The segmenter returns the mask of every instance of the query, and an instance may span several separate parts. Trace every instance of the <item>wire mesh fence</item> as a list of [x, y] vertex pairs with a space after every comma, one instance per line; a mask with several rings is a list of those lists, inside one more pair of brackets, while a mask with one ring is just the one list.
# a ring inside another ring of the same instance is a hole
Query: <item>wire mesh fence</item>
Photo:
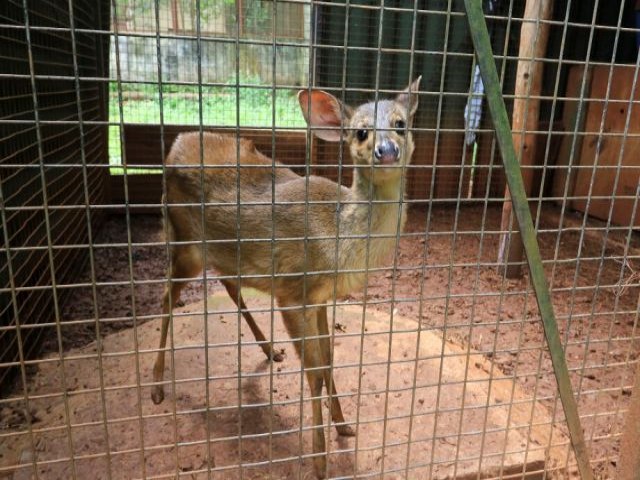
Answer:
[[[519, 276], [518, 235], [505, 198], [504, 172], [477, 72], [463, 1], [154, 0], [48, 1], [8, 0], [0, 6], [0, 229], [3, 235], [0, 250], [0, 474], [15, 478], [313, 478], [577, 478], [576, 465], [535, 298], [525, 269]], [[620, 442], [638, 363], [640, 116], [638, 7], [632, 2], [491, 0], [483, 4], [505, 100], [510, 111], [541, 251], [593, 468], [598, 478], [616, 478]], [[527, 42], [539, 53], [525, 57]], [[158, 344], [166, 323], [167, 344]]]

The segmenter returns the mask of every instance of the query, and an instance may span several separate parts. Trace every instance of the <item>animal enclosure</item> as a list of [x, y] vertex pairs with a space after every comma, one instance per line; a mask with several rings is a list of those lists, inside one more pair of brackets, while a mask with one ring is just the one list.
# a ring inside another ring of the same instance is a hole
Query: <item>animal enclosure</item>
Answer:
[[[0, 458], [0, 477], [17, 479], [150, 478], [580, 478], [576, 453], [543, 325], [506, 184], [506, 174], [477, 61], [464, 1], [321, 0], [8, 0], [0, 4]], [[591, 467], [597, 479], [623, 478], [620, 466], [631, 457], [625, 430], [638, 403], [640, 278], [640, 9], [634, 1], [489, 0], [481, 2], [534, 224]]]

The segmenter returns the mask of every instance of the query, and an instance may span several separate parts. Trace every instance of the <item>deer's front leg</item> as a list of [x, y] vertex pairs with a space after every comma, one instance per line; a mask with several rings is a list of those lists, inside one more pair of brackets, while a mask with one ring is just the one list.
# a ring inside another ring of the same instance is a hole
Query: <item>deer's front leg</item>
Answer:
[[331, 413], [333, 422], [339, 435], [346, 436], [355, 436], [355, 431], [351, 426], [346, 424], [337, 391], [335, 380], [329, 367], [332, 365], [332, 357], [326, 308], [326, 306], [318, 308], [318, 330], [321, 337], [319, 340], [321, 349], [323, 365], [327, 367], [323, 370], [324, 380], [327, 389], [331, 404]]
[[313, 419], [312, 442], [314, 457], [314, 469], [318, 478], [325, 478], [327, 471], [326, 448], [323, 424], [321, 399], [323, 380], [323, 371], [319, 368], [324, 366], [323, 357], [318, 336], [317, 320], [318, 308], [307, 308], [303, 314], [301, 307], [300, 310], [291, 310], [283, 311], [284, 322], [290, 336], [295, 339], [294, 344], [304, 369], [311, 392], [312, 415]]

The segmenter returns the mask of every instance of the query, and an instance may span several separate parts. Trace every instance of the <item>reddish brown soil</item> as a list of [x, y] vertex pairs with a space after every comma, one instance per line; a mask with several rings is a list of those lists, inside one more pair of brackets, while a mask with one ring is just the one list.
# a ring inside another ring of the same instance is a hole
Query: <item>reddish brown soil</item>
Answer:
[[[455, 208], [433, 207], [429, 218], [426, 210], [415, 209], [410, 212], [406, 236], [400, 240], [397, 270], [371, 274], [366, 293], [369, 308], [385, 311], [395, 311], [408, 318], [419, 320], [424, 326], [443, 331], [448, 338], [461, 345], [468, 345], [484, 353], [503, 374], [515, 377], [524, 389], [534, 393], [562, 421], [562, 408], [555, 397], [556, 387], [550, 360], [545, 350], [543, 331], [536, 304], [527, 279], [505, 280], [495, 265], [499, 237], [500, 209], [492, 206], [484, 215], [482, 206], [462, 207], [457, 216]], [[550, 208], [544, 213], [539, 238], [548, 278], [554, 290], [553, 299], [561, 333], [568, 343], [567, 356], [574, 388], [579, 391], [579, 407], [595, 468], [600, 478], [613, 478], [622, 419], [631, 389], [634, 367], [640, 348], [636, 331], [639, 285], [633, 269], [639, 268], [637, 235], [631, 240], [631, 263], [623, 265], [626, 232], [613, 232], [605, 244], [603, 231], [590, 230], [583, 238], [579, 262], [577, 258], [581, 236], [579, 227], [563, 232], [556, 253], [557, 233], [543, 231], [556, 228], [557, 211]], [[127, 282], [123, 285], [101, 285], [97, 287], [97, 313], [93, 308], [93, 294], [90, 288], [77, 288], [63, 311], [64, 320], [92, 320], [86, 323], [66, 326], [62, 330], [64, 349], [80, 346], [96, 339], [95, 316], [101, 318], [101, 334], [131, 326], [133, 312], [142, 323], [159, 312], [166, 261], [165, 246], [132, 246], [129, 253], [125, 216], [115, 216], [109, 219], [96, 239], [95, 259], [97, 283]], [[155, 216], [131, 216], [131, 239], [134, 244], [160, 242], [163, 238], [160, 218]], [[186, 304], [203, 298], [202, 284], [194, 283], [184, 290], [182, 299]], [[564, 226], [579, 226], [582, 220], [569, 214]], [[50, 336], [45, 349], [57, 349], [56, 336]], [[365, 295], [360, 291], [348, 300], [361, 303]], [[208, 281], [209, 292], [222, 288], [216, 281]], [[130, 264], [135, 286], [130, 283]], [[87, 267], [85, 281], [92, 277]], [[590, 220], [588, 227], [599, 226]]]

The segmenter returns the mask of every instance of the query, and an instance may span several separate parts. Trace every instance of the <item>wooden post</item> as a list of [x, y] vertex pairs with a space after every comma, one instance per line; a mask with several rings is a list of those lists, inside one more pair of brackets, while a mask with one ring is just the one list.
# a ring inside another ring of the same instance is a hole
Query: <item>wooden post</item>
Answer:
[[172, 25], [174, 34], [178, 34], [179, 30], [179, 12], [178, 1], [176, 0], [172, 0], [171, 4], [172, 20]]
[[[531, 194], [533, 171], [525, 167], [534, 165], [536, 153], [536, 135], [528, 132], [538, 129], [540, 100], [532, 97], [539, 97], [541, 93], [543, 66], [541, 59], [545, 56], [548, 39], [549, 24], [537, 22], [550, 20], [553, 9], [553, 0], [527, 0], [521, 29], [514, 102], [512, 121], [513, 142], [517, 155], [521, 152], [520, 165], [525, 168], [522, 172], [527, 197]], [[505, 200], [502, 213], [501, 230], [510, 232], [501, 234], [499, 247], [498, 262], [502, 264], [508, 279], [521, 276], [521, 263], [523, 259], [523, 244], [514, 219], [512, 222], [512, 206], [508, 186], [505, 190]], [[513, 230], [509, 231], [511, 223]]]

